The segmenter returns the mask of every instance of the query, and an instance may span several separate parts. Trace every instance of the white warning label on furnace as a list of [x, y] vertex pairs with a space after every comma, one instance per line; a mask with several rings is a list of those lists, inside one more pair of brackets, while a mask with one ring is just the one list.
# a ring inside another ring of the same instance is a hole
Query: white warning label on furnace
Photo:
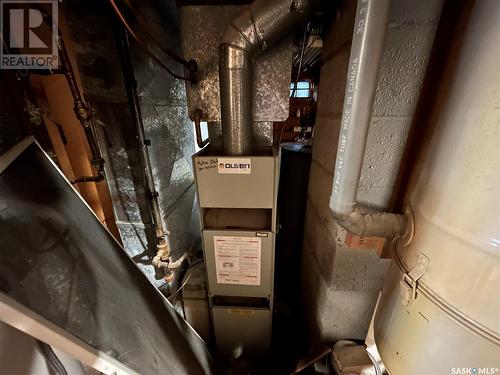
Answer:
[[217, 283], [224, 284], [253, 285], [260, 285], [261, 281], [261, 238], [255, 237], [242, 237], [214, 236], [214, 247], [217, 278]]
[[251, 158], [218, 158], [217, 166], [219, 174], [251, 174]]

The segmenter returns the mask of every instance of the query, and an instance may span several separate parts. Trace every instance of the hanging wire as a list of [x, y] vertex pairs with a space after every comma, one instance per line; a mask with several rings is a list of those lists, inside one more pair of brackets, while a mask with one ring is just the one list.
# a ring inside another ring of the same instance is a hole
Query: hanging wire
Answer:
[[189, 273], [188, 275], [183, 278], [183, 282], [181, 286], [176, 289], [171, 295], [167, 297], [167, 301], [172, 302], [174, 299], [182, 290], [189, 281], [191, 277], [192, 273]]
[[51, 346], [39, 340], [37, 340], [38, 345], [50, 368], [52, 371], [50, 372], [56, 375], [68, 375], [66, 368], [58, 357], [53, 350]]
[[165, 65], [156, 55], [151, 52], [139, 37], [134, 31], [128, 23], [116, 4], [114, 0], [109, 0], [109, 2], [119, 20], [141, 49], [152, 59], [172, 76], [177, 79], [188, 81], [193, 83], [197, 82], [196, 72], [197, 72], [196, 62], [193, 60], [187, 61], [178, 56], [174, 53], [172, 51], [161, 48], [159, 44], [155, 38], [148, 34], [154, 42], [158, 45], [159, 49], [170, 57], [177, 62], [181, 64], [187, 68], [190, 73], [188, 78], [177, 74]]
[[191, 264], [186, 268], [186, 272], [183, 278], [183, 282], [172, 294], [167, 297], [167, 301], [168, 299], [171, 303], [178, 294], [179, 294], [189, 281], [192, 275], [192, 273], [191, 269], [202, 262], [202, 260], [197, 260], [197, 261]]
[[310, 25], [310, 22], [308, 22], [305, 27], [302, 41], [300, 55], [298, 68], [296, 78], [294, 82], [294, 86], [291, 94], [291, 98], [293, 98], [295, 94], [299, 78], [301, 73], [303, 62], [304, 53], [306, 46], [306, 44], [308, 37]]

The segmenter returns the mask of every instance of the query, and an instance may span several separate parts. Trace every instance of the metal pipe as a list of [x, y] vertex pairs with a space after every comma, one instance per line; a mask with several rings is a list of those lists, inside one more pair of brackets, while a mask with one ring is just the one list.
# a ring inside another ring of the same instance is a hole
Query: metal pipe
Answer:
[[227, 27], [223, 40], [219, 47], [219, 69], [221, 112], [225, 152], [231, 155], [249, 154], [252, 148], [253, 100], [253, 66], [252, 61], [257, 53], [264, 50], [282, 38], [290, 30], [304, 19], [309, 9], [309, 0], [256, 0]]
[[405, 216], [389, 213], [363, 214], [356, 207], [357, 194], [371, 117], [388, 17], [388, 13], [390, 0], [358, 0], [351, 50], [341, 126], [338, 145], [334, 178], [330, 203], [330, 207], [337, 222], [347, 230], [360, 236], [369, 235], [375, 236], [394, 237], [404, 235], [406, 220]]
[[137, 84], [134, 73], [131, 57], [130, 55], [128, 34], [126, 30], [122, 30], [121, 35], [121, 48], [124, 78], [127, 94], [129, 100], [132, 117], [135, 125], [141, 153], [141, 158], [149, 201], [157, 240], [157, 253], [153, 259], [152, 264], [157, 267], [161, 267], [169, 273], [168, 268], [168, 262], [170, 254], [170, 245], [167, 237], [168, 233], [164, 230], [158, 199], [158, 193], [155, 188], [154, 178], [148, 148], [150, 141], [146, 139], [140, 106], [139, 97], [137, 91]]
[[[97, 170], [98, 176], [85, 176], [81, 182], [90, 182], [93, 178], [93, 182], [99, 182], [104, 180], [104, 159], [102, 158], [96, 137], [94, 133], [94, 119], [91, 110], [84, 100], [77, 83], [75, 74], [62, 34], [61, 30], [58, 26], [58, 50], [61, 63], [61, 69], [64, 74], [74, 101], [74, 112], [82, 126], [91, 152], [92, 158], [91, 162]], [[36, 6], [34, 7], [42, 13], [45, 22], [51, 27], [54, 23], [52, 16], [47, 13], [43, 8]]]
[[[58, 49], [60, 57], [62, 70], [64, 74], [74, 101], [74, 112], [82, 126], [91, 151], [92, 159], [92, 165], [94, 165], [98, 173], [98, 176], [90, 176], [87, 178], [94, 178], [93, 182], [98, 182], [104, 180], [104, 160], [100, 154], [100, 152], [94, 132], [93, 121], [93, 116], [90, 109], [83, 99], [83, 97], [77, 84], [75, 73], [69, 57], [68, 52], [61, 34], [59, 34]], [[87, 182], [83, 180], [79, 182]]]

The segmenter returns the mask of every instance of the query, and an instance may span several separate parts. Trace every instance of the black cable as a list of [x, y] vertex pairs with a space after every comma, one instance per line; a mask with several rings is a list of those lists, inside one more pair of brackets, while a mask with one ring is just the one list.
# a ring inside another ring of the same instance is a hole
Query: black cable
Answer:
[[38, 345], [42, 353], [47, 361], [47, 363], [54, 373], [56, 375], [68, 375], [68, 374], [64, 366], [53, 350], [51, 346], [39, 340], [37, 340]]
[[172, 51], [163, 49], [155, 39], [150, 35], [151, 39], [157, 44], [158, 48], [166, 54], [175, 61], [181, 64], [188, 69], [189, 73], [189, 77], [184, 77], [179, 75], [175, 73], [170, 69], [155, 55], [144, 45], [142, 41], [130, 26], [114, 1], [115, 0], [109, 0], [109, 2], [119, 20], [128, 32], [136, 42], [139, 47], [153, 60], [175, 78], [195, 83], [197, 82], [197, 66], [194, 60], [187, 61], [178, 56]]
[[[162, 68], [175, 78], [193, 83], [197, 83], [197, 66], [196, 61], [193, 60], [187, 61], [178, 56], [172, 51], [163, 49], [156, 40], [152, 38], [158, 46], [158, 48], [174, 60], [186, 67], [189, 72], [189, 77], [184, 77], [175, 73], [170, 69], [155, 55], [145, 46], [141, 40], [128, 24], [116, 4], [113, 0], [109, 0], [110, 4], [121, 23], [137, 43], [140, 49], [141, 49]], [[45, 10], [40, 7], [35, 7], [40, 11], [51, 26], [54, 22], [51, 16], [46, 13]], [[58, 25], [57, 25], [59, 36], [62, 37], [61, 31]]]
[[204, 260], [200, 259], [190, 265], [186, 268], [184, 277], [183, 278], [183, 283], [171, 294], [166, 298], [171, 302], [174, 299], [171, 297], [174, 297], [178, 295], [181, 290], [185, 287], [189, 281], [191, 277], [192, 273], [187, 274], [189, 273], [187, 272], [192, 269], [195, 266], [203, 262], [203, 261]]
[[168, 301], [171, 302], [173, 301], [173, 297], [176, 297], [179, 293], [189, 281], [191, 276], [191, 274], [187, 274], [186, 272], [187, 277], [185, 276], [184, 275], [183, 282], [180, 286], [179, 286], [175, 292], [174, 292], [169, 296], [167, 298]]
[[[136, 17], [139, 24], [144, 30], [148, 38], [152, 40], [158, 47], [158, 48], [173, 60], [183, 65], [187, 68], [189, 68], [189, 62], [184, 59], [171, 50], [167, 48], [162, 47], [160, 42], [148, 31], [147, 26], [143, 25], [140, 17]], [[112, 6], [116, 14], [123, 24], [138, 42], [140, 40], [138, 36], [132, 29], [128, 24], [114, 1], [115, 0], [110, 0]]]
[[306, 42], [308, 38], [308, 34], [310, 25], [309, 21], [305, 27], [301, 47], [299, 63], [296, 79], [294, 83], [294, 86], [291, 95], [292, 99], [295, 95], [296, 90], [298, 82], [302, 68], [304, 52], [306, 47]]
[[186, 271], [190, 270], [190, 269], [199, 264], [203, 262], [203, 259], [200, 259], [190, 265], [188, 267]]

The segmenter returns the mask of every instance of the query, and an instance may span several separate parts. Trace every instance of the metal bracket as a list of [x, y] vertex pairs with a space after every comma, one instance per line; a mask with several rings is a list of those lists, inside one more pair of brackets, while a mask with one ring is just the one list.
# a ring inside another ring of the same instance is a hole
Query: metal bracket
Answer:
[[411, 270], [403, 275], [403, 278], [400, 283], [401, 288], [402, 304], [407, 307], [412, 301], [416, 299], [416, 292], [418, 280], [423, 276], [427, 269], [429, 262], [429, 258], [423, 254], [419, 254], [417, 265]]

